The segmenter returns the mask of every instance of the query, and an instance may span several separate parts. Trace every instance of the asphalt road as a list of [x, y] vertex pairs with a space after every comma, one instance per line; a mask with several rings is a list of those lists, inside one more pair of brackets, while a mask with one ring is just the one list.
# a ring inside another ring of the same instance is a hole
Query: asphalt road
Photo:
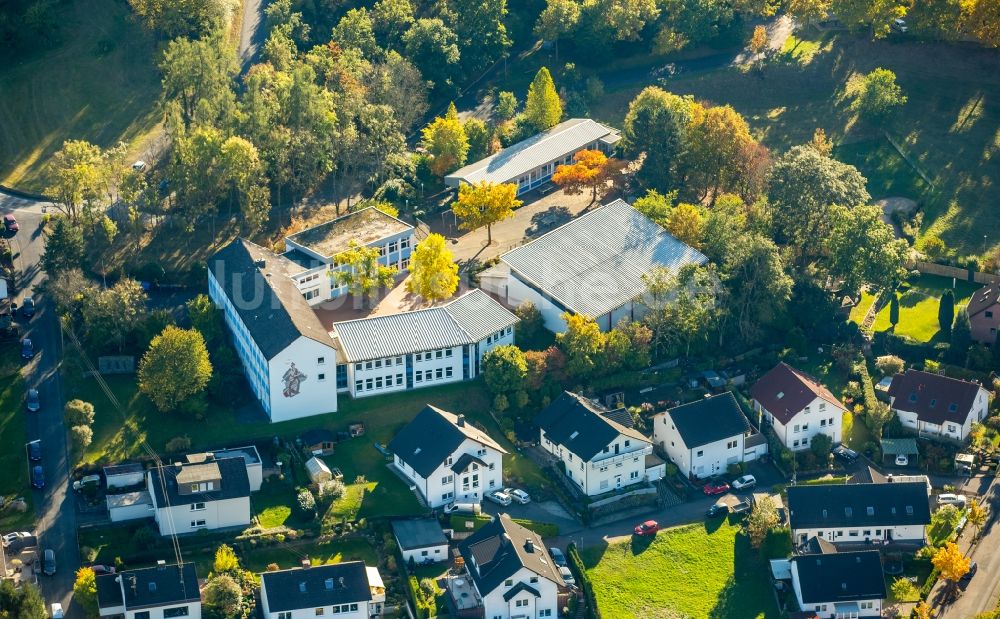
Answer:
[[243, 0], [242, 22], [238, 52], [238, 56], [241, 66], [241, 73], [245, 74], [256, 60], [257, 55], [265, 39], [265, 28], [264, 9], [268, 0]]
[[[24, 366], [23, 372], [26, 384], [39, 390], [42, 408], [39, 412], [29, 414], [26, 441], [41, 439], [46, 486], [43, 490], [26, 490], [34, 493], [36, 520], [35, 532], [41, 549], [50, 548], [56, 552], [57, 572], [54, 577], [41, 577], [40, 586], [47, 603], [59, 602], [68, 610], [75, 569], [80, 565], [76, 541], [76, 513], [72, 495], [68, 491], [71, 462], [66, 431], [61, 418], [64, 402], [57, 369], [61, 353], [61, 343], [54, 309], [44, 296], [36, 295], [37, 312], [29, 322], [18, 318], [23, 337], [31, 338], [37, 355]], [[44, 237], [41, 233], [42, 203], [0, 194], [0, 210], [4, 214], [14, 212], [20, 225], [20, 231], [10, 239], [16, 272], [16, 297], [17, 303], [45, 278], [38, 265], [44, 249]], [[68, 616], [74, 616], [77, 609], [71, 609]]]
[[[978, 572], [955, 602], [942, 608], [939, 617], [943, 619], [969, 619], [978, 613], [996, 608], [1000, 597], [1000, 552], [996, 552], [1000, 545], [1000, 528], [992, 517], [983, 528], [981, 540], [969, 557], [978, 564]], [[990, 507], [991, 513], [995, 516], [1000, 508], [1000, 497], [995, 490], [997, 486], [993, 482], [983, 496], [982, 502]], [[941, 587], [937, 586], [934, 590], [936, 594]]]

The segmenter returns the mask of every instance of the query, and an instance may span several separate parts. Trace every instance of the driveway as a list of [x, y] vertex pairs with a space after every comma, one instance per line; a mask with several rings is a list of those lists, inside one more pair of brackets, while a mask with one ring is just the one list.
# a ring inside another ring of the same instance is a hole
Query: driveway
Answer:
[[[42, 407], [40, 411], [29, 416], [27, 441], [41, 439], [43, 447], [43, 465], [46, 478], [46, 489], [35, 491], [36, 533], [40, 549], [51, 548], [56, 552], [58, 571], [54, 577], [41, 577], [40, 586], [47, 603], [60, 602], [64, 608], [69, 608], [74, 571], [80, 564], [76, 542], [76, 514], [72, 497], [67, 492], [71, 460], [62, 416], [63, 398], [57, 369], [61, 354], [58, 323], [53, 306], [43, 296], [38, 298], [37, 314], [29, 321], [19, 321], [24, 336], [32, 339], [37, 353], [34, 359], [26, 365], [23, 372], [26, 384], [39, 390]], [[44, 237], [40, 232], [42, 203], [0, 194], [0, 210], [5, 214], [14, 212], [20, 224], [20, 230], [11, 240], [15, 268], [17, 297], [18, 302], [45, 278], [38, 265], [44, 248]], [[74, 616], [78, 609], [73, 608], [68, 616]]]
[[242, 0], [242, 20], [238, 56], [241, 66], [241, 74], [245, 74], [256, 60], [261, 46], [266, 38], [264, 9], [266, 8], [267, 0]]
[[523, 519], [554, 524], [559, 527], [560, 535], [572, 534], [583, 530], [583, 526], [556, 501], [549, 501], [533, 502], [523, 505], [515, 503], [509, 506], [504, 507], [489, 501], [483, 501], [484, 512], [494, 516], [505, 513], [516, 519]]

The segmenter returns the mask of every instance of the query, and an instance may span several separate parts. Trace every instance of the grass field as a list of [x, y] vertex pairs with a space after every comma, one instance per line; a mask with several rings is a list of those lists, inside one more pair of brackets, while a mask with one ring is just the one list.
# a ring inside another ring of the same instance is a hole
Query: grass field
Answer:
[[585, 549], [582, 554], [602, 614], [607, 617], [648, 619], [682, 617], [704, 617], [716, 619], [736, 619], [778, 616], [768, 580], [766, 567], [737, 525], [722, 520], [661, 531], [653, 540], [636, 538], [601, 548]]
[[11, 509], [0, 511], [0, 530], [5, 531], [33, 523], [32, 497], [33, 492], [29, 485], [24, 445], [27, 437], [26, 413], [23, 402], [25, 391], [25, 386], [20, 373], [20, 361], [17, 348], [12, 342], [3, 346], [4, 353], [0, 354], [0, 471], [4, 471], [0, 478], [0, 495], [6, 502], [18, 497], [23, 497], [27, 502], [28, 508], [24, 513]]
[[327, 542], [303, 543], [287, 543], [271, 547], [255, 549], [251, 552], [241, 553], [241, 563], [245, 568], [255, 572], [266, 571], [268, 564], [275, 563], [283, 569], [301, 566], [301, 560], [308, 558], [315, 564], [328, 564], [354, 560], [362, 560], [368, 565], [377, 565], [378, 558], [374, 548], [365, 539], [349, 539], [339, 540], [335, 539]]
[[[896, 326], [894, 332], [921, 342], [935, 341], [939, 337], [938, 311], [942, 294], [952, 287], [952, 279], [943, 277], [923, 275], [912, 281], [910, 287], [899, 290], [899, 322]], [[966, 304], [973, 293], [982, 286], [967, 282], [959, 281], [954, 290], [956, 303], [956, 307]], [[892, 327], [889, 317], [891, 307], [887, 304], [876, 317], [873, 327], [873, 331], [886, 331]]]
[[0, 49], [0, 165], [0, 183], [28, 191], [43, 192], [51, 181], [50, 159], [66, 139], [84, 139], [102, 146], [110, 146], [123, 139], [131, 145], [131, 157], [141, 158], [160, 120], [156, 105], [160, 88], [158, 71], [155, 67], [156, 47], [150, 36], [131, 20], [126, 0], [89, 0], [54, 3], [61, 43], [48, 50], [13, 53]]

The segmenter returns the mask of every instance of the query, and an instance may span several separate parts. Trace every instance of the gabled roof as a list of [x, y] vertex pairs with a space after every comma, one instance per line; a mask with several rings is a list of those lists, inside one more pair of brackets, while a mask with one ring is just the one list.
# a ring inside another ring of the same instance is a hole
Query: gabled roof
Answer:
[[751, 397], [758, 402], [769, 412], [783, 424], [787, 424], [791, 419], [817, 398], [821, 399], [841, 410], [846, 410], [838, 398], [816, 379], [786, 364], [781, 362], [757, 381], [750, 390]]
[[466, 470], [471, 464], [475, 463], [481, 466], [486, 466], [486, 463], [481, 459], [470, 454], [464, 454], [458, 458], [450, 468], [455, 473], [460, 473]]
[[313, 428], [302, 432], [299, 437], [303, 445], [308, 446], [315, 445], [326, 442], [336, 442], [336, 434], [329, 430], [322, 428]]
[[173, 506], [224, 500], [242, 497], [249, 497], [251, 493], [245, 460], [240, 457], [230, 457], [217, 460], [214, 464], [218, 467], [220, 486], [212, 491], [187, 494], [178, 493], [178, 478], [183, 476], [184, 471], [192, 467], [203, 467], [205, 464], [168, 464], [150, 469], [152, 491], [158, 508], [167, 507], [169, 497], [169, 505]]
[[[969, 300], [966, 310], [970, 318], [990, 308], [1000, 304], [1000, 279], [976, 291]], [[1000, 316], [995, 317], [1000, 319]]]
[[732, 392], [726, 392], [702, 399], [667, 410], [664, 414], [669, 416], [681, 437], [686, 447], [690, 449], [743, 434], [753, 429], [740, 408]]
[[126, 464], [110, 465], [103, 467], [104, 476], [127, 475], [131, 475], [137, 473], [143, 473], [144, 469], [143, 465], [139, 463], [124, 463]]
[[400, 430], [388, 445], [388, 449], [424, 478], [432, 473], [445, 462], [446, 458], [452, 455], [467, 438], [503, 453], [508, 453], [485, 432], [475, 427], [464, 417], [427, 405], [412, 421]]
[[275, 357], [300, 337], [307, 337], [332, 348], [333, 341], [289, 275], [301, 269], [291, 261], [245, 239], [236, 239], [213, 255], [208, 262], [208, 267], [266, 360]]
[[508, 602], [522, 592], [526, 592], [530, 593], [537, 598], [541, 597], [540, 593], [534, 588], [522, 581], [517, 583], [509, 590], [503, 594], [504, 600]]
[[823, 485], [798, 485], [787, 488], [787, 502], [791, 528], [798, 529], [862, 526], [926, 525], [931, 521], [927, 485], [920, 482], [893, 482], [885, 483]]
[[200, 593], [194, 563], [185, 563], [181, 565], [167, 565], [138, 569], [126, 570], [118, 574], [103, 574], [96, 577], [98, 602], [100, 608], [111, 608], [123, 606], [128, 610], [136, 610], [194, 602], [200, 602]]
[[450, 302], [436, 307], [389, 315], [377, 316], [334, 323], [334, 328], [347, 362], [353, 362], [391, 357], [444, 348], [452, 348], [481, 341], [491, 334], [505, 329], [517, 323], [519, 319], [481, 289], [475, 289]]
[[887, 597], [885, 583], [880, 554], [876, 549], [851, 552], [840, 552], [835, 554], [805, 555], [793, 557], [791, 560], [797, 569], [797, 578], [803, 601], [808, 604], [845, 602], [882, 599]]
[[567, 120], [547, 130], [508, 147], [486, 158], [463, 167], [445, 177], [445, 182], [454, 187], [460, 180], [469, 183], [484, 181], [499, 183], [516, 181], [518, 177], [540, 166], [574, 152], [602, 138], [611, 137], [610, 143], [617, 141], [617, 131], [590, 119], [577, 118]]
[[544, 431], [547, 439], [563, 446], [585, 461], [589, 461], [601, 452], [620, 435], [650, 444], [650, 439], [632, 427], [631, 417], [623, 408], [612, 411], [580, 395], [568, 392], [563, 392], [535, 418], [535, 424]]
[[672, 235], [624, 201], [619, 199], [583, 215], [527, 243], [504, 254], [500, 258], [520, 280], [555, 300], [567, 310], [596, 317], [603, 315], [644, 294], [647, 288], [642, 276], [660, 265], [675, 272], [685, 265], [707, 263], [707, 258]]
[[306, 248], [325, 258], [329, 259], [348, 249], [350, 241], [355, 240], [361, 245], [365, 246], [390, 237], [413, 230], [412, 226], [372, 206], [311, 227], [289, 236], [287, 240]]
[[266, 595], [268, 611], [272, 612], [291, 611], [299, 609], [309, 609], [340, 604], [368, 602], [372, 599], [371, 588], [365, 563], [358, 560], [340, 563], [261, 573], [262, 595]]
[[481, 528], [461, 543], [459, 549], [480, 595], [485, 596], [524, 567], [562, 587], [563, 581], [539, 535], [513, 522], [508, 514], [502, 514]]
[[392, 522], [393, 531], [401, 550], [410, 550], [449, 544], [448, 540], [443, 531], [439, 522], [433, 518], [423, 518], [425, 519], [397, 520]]
[[916, 413], [919, 420], [939, 425], [946, 422], [964, 424], [982, 387], [977, 383], [952, 378], [937, 374], [910, 369], [893, 377], [888, 393], [892, 401], [892, 408], [900, 411]]

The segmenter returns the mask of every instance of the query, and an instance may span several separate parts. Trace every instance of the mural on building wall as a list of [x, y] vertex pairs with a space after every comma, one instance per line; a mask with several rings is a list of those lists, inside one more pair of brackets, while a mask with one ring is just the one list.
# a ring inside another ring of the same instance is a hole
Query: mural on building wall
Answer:
[[307, 377], [305, 374], [298, 370], [292, 361], [289, 368], [284, 374], [282, 378], [284, 386], [283, 393], [284, 397], [293, 397], [299, 393], [301, 384]]

